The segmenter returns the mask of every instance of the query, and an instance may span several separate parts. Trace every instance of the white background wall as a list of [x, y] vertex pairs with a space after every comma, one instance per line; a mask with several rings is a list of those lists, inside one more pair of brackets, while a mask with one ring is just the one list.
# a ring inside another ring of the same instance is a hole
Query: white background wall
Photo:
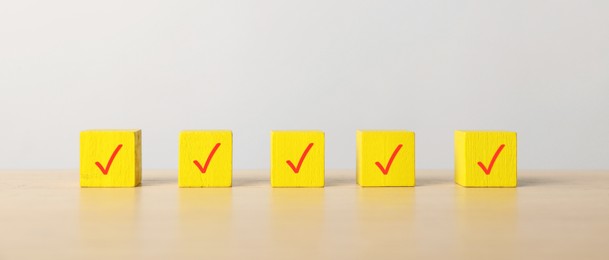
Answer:
[[453, 168], [453, 129], [504, 129], [517, 131], [519, 135], [519, 165], [521, 169], [609, 169], [609, 1], [564, 1], [546, 0], [475, 1], [435, 0], [407, 1], [302, 0], [202, 1], [197, 0], [161, 1], [4, 0], [0, 5], [0, 169], [34, 169], [77, 168], [79, 161], [79, 131], [92, 128], [142, 128], [144, 168], [177, 168], [177, 133], [183, 129], [232, 129], [234, 133], [234, 159], [236, 169], [269, 168], [269, 133], [271, 129], [318, 129], [326, 131], [326, 168], [355, 168], [355, 129], [409, 129], [417, 132], [417, 168]]

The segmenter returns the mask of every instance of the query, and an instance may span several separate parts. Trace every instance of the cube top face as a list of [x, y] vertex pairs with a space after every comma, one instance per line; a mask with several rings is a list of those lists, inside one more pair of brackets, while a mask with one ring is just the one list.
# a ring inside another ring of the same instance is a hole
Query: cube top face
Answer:
[[178, 182], [179, 187], [232, 187], [232, 132], [228, 130], [188, 130], [180, 132], [179, 143]]
[[396, 133], [414, 133], [414, 132], [406, 130], [394, 130], [396, 129], [391, 130], [367, 129], [359, 129], [355, 132], [360, 133], [370, 134], [373, 133], [383, 134]]
[[517, 135], [515, 132], [503, 131], [455, 131], [455, 181], [460, 185], [467, 187], [516, 187], [517, 183]]
[[231, 130], [227, 130], [222, 129], [218, 130], [182, 130], [180, 133], [180, 135], [191, 134], [212, 134], [216, 133], [221, 134], [227, 135], [225, 134], [230, 134], [230, 135], [232, 139], [232, 132]]
[[140, 184], [141, 180], [141, 130], [87, 130], [80, 133], [80, 183], [81, 187], [134, 187]]
[[271, 183], [272, 187], [323, 187], [325, 183], [324, 173], [325, 169], [325, 153], [324, 132], [320, 131], [271, 131]]
[[380, 187], [387, 186], [415, 186], [415, 133], [410, 131], [396, 130], [385, 131], [373, 130], [358, 130], [356, 134], [357, 138], [357, 183], [361, 186], [376, 186]]
[[98, 133], [115, 133], [117, 132], [124, 133], [128, 132], [133, 133], [141, 133], [141, 129], [88, 129], [90, 130], [85, 130], [81, 131], [81, 135], [83, 133], [91, 133], [89, 132]]

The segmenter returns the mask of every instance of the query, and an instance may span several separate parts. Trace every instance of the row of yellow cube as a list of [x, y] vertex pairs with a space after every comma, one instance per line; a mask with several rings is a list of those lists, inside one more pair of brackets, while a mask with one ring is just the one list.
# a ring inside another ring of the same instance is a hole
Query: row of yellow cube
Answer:
[[[141, 183], [141, 130], [90, 130], [81, 132], [80, 187], [135, 187]], [[455, 131], [455, 182], [465, 187], [515, 187], [517, 183], [517, 144], [515, 132], [499, 131]], [[393, 131], [357, 130], [356, 181], [361, 186], [415, 186], [415, 133], [408, 131]], [[225, 130], [194, 130], [181, 132], [179, 141], [178, 186], [183, 187], [232, 187], [232, 132]], [[271, 187], [323, 187], [325, 176], [324, 132], [320, 131], [271, 131]]]

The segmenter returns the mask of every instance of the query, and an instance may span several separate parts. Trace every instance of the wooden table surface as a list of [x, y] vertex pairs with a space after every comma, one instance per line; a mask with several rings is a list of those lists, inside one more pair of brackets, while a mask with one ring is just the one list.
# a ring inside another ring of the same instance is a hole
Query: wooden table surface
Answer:
[[517, 258], [580, 259], [609, 259], [609, 171], [519, 171], [519, 188], [464, 188], [453, 184], [453, 171], [417, 171], [417, 188], [360, 188], [354, 184], [354, 171], [327, 171], [325, 188], [270, 188], [267, 171], [235, 171], [233, 188], [177, 188], [177, 171], [144, 171], [143, 186], [135, 188], [79, 188], [77, 171], [0, 171], [0, 259], [30, 258], [111, 259], [121, 258], [138, 259], [179, 257], [198, 259], [237, 258], [324, 259], [345, 258], [349, 259], [434, 257], [445, 259], [513, 259]]

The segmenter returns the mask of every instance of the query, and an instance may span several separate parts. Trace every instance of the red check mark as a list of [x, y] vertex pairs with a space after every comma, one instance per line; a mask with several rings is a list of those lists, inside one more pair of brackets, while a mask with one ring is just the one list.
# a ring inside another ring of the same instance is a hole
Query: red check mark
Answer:
[[392, 164], [398, 152], [399, 152], [403, 145], [401, 144], [399, 144], [395, 149], [390, 158], [385, 169], [379, 161], [375, 162], [376, 165], [381, 171], [384, 175], [387, 175]]
[[297, 166], [296, 168], [293, 163], [289, 160], [286, 161], [286, 162], [294, 172], [295, 174], [299, 173], [301, 166], [305, 158], [310, 150], [314, 144], [315, 143], [310, 143], [306, 148], [305, 150], [301, 156]]
[[211, 160], [221, 144], [222, 143], [217, 143], [213, 148], [209, 155], [208, 156], [206, 161], [203, 167], [201, 165], [197, 160], [194, 160], [193, 162], [201, 172], [202, 174], [206, 173], [208, 167]]
[[482, 162], [478, 162], [479, 167], [483, 170], [486, 175], [489, 175], [497, 158], [505, 146], [505, 144], [501, 144], [498, 149], [495, 153], [491, 160], [488, 168], [486, 168]]
[[119, 144], [115, 149], [106, 165], [105, 169], [99, 162], [95, 162], [95, 164], [101, 171], [104, 175], [107, 175], [112, 163], [116, 156], [118, 152], [119, 152], [123, 145], [121, 144]]

